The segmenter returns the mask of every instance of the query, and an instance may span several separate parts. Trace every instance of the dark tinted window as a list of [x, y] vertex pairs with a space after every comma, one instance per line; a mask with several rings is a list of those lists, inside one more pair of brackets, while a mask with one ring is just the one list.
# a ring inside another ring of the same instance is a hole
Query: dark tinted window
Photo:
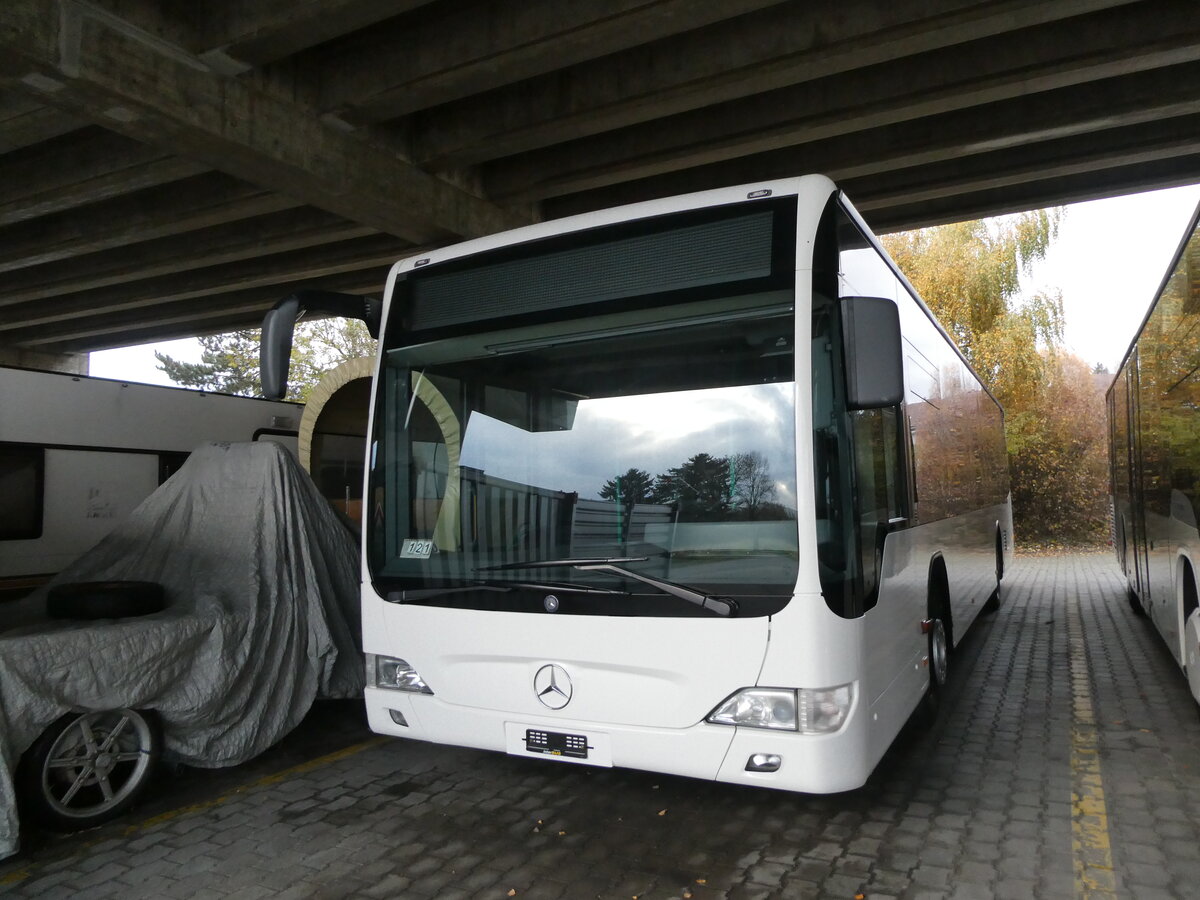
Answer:
[[0, 540], [23, 540], [40, 538], [42, 531], [45, 452], [42, 448], [10, 445], [0, 445], [0, 497], [4, 497], [4, 515], [0, 517]]
[[159, 472], [158, 483], [162, 485], [184, 465], [190, 454], [186, 452], [162, 452], [158, 454], [159, 466]]

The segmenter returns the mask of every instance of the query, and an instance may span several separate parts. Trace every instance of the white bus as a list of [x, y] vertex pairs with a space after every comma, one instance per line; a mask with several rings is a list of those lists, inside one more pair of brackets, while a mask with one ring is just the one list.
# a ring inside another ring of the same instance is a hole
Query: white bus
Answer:
[[1200, 211], [1199, 207], [1107, 395], [1111, 448], [1114, 548], [1126, 578], [1130, 603], [1135, 612], [1149, 617], [1178, 663], [1186, 672], [1192, 696], [1200, 703], [1200, 625], [1196, 573], [1200, 560], [1200, 325]]
[[52, 372], [0, 367], [0, 490], [5, 514], [0, 519], [0, 600], [22, 594], [48, 579], [96, 543], [175, 471], [197, 445], [210, 440], [228, 441], [277, 440], [295, 452], [297, 430], [303, 406], [296, 404]]
[[[953, 645], [985, 606], [997, 603], [1012, 530], [1001, 410], [832, 181], [819, 175], [649, 202], [535, 225], [398, 262], [386, 283], [364, 498], [363, 613], [369, 723], [379, 733], [592, 766], [619, 766], [806, 792], [838, 792], [861, 785], [924, 697], [942, 690]], [[264, 386], [281, 392], [292, 323], [302, 303], [289, 298], [265, 321]]]

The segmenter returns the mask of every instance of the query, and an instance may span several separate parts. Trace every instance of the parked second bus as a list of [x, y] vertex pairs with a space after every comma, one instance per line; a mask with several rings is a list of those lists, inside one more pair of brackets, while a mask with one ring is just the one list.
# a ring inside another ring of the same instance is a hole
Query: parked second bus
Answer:
[[1186, 671], [1192, 696], [1200, 703], [1200, 618], [1197, 595], [1197, 569], [1200, 564], [1200, 337], [1200, 212], [1198, 208], [1107, 395], [1111, 444], [1114, 547], [1125, 576], [1131, 607], [1150, 618], [1177, 662]]

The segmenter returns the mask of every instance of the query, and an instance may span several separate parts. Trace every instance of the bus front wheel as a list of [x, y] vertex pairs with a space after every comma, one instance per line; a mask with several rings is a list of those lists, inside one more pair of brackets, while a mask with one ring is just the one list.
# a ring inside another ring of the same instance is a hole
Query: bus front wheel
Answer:
[[946, 628], [941, 619], [934, 619], [929, 633], [930, 683], [931, 690], [939, 693], [944, 690], [949, 675], [949, 645]]
[[950, 662], [950, 639], [945, 622], [940, 618], [929, 619], [928, 630], [927, 666], [929, 673], [929, 685], [922, 703], [921, 719], [926, 726], [932, 726], [938, 715], [943, 695], [948, 681]]

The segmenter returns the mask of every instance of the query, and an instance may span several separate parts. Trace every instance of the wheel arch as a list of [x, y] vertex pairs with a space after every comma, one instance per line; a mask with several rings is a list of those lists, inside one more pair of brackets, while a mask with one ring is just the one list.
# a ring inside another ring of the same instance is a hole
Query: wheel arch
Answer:
[[1177, 556], [1176, 573], [1176, 596], [1181, 615], [1180, 627], [1182, 631], [1192, 613], [1196, 611], [1200, 602], [1197, 590], [1197, 581], [1194, 563], [1191, 554], [1185, 549], [1181, 548]]

